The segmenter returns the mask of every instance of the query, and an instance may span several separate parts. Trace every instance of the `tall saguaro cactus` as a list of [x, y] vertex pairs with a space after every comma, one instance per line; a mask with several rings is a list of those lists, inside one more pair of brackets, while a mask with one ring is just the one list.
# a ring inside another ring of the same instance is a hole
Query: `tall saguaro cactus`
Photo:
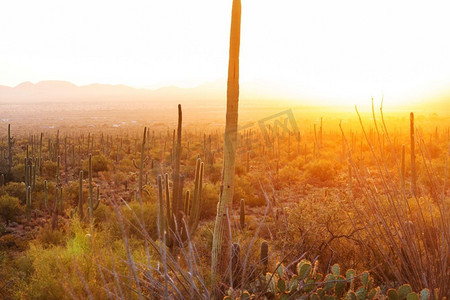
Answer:
[[214, 298], [221, 298], [220, 288], [219, 290], [221, 276], [226, 274], [226, 269], [230, 259], [230, 253], [229, 228], [227, 213], [231, 206], [234, 189], [235, 159], [237, 136], [239, 92], [239, 61], [240, 39], [241, 7], [241, 0], [233, 0], [230, 37], [229, 58], [227, 92], [227, 104], [226, 121], [224, 143], [224, 155], [222, 179], [216, 218], [213, 237], [211, 275], [212, 273], [213, 294]]
[[183, 207], [182, 192], [182, 187], [180, 188], [181, 183], [180, 172], [181, 151], [182, 151], [181, 145], [182, 127], [182, 111], [180, 103], [178, 106], [178, 118], [176, 143], [174, 157], [173, 185], [172, 206], [173, 212], [175, 216], [176, 222], [180, 227], [181, 221], [182, 216], [180, 212], [181, 212]]
[[413, 196], [417, 196], [417, 183], [416, 185], [417, 179], [416, 173], [415, 154], [415, 143], [414, 122], [414, 114], [412, 111], [410, 114], [410, 130], [411, 150], [411, 191]]

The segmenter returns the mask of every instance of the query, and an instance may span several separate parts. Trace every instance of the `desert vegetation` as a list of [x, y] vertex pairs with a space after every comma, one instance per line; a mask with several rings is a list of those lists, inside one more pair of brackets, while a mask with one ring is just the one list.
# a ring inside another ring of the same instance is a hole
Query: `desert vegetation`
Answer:
[[3, 118], [0, 128], [0, 294], [2, 299], [376, 299], [446, 299], [450, 294], [450, 197], [447, 183], [450, 151], [450, 135], [448, 119], [436, 115], [422, 116], [410, 111], [384, 115], [382, 102], [378, 109], [373, 101], [371, 113], [360, 113], [357, 107], [351, 117], [343, 114], [330, 118], [322, 114], [306, 119], [291, 110], [274, 111], [250, 122], [238, 124], [239, 88], [240, 2], [234, 0], [232, 14], [228, 79], [226, 122], [212, 127], [199, 121], [196, 125], [184, 126], [184, 106], [172, 107], [175, 122], [150, 123], [134, 122], [125, 128], [115, 123], [111, 126], [51, 126], [43, 130], [24, 121], [13, 123]]
[[[330, 298], [373, 299], [387, 297], [391, 299], [441, 299], [449, 294], [449, 206], [448, 185], [449, 132], [445, 122], [411, 115], [386, 117], [374, 108], [373, 115], [355, 115], [341, 124], [318, 118], [310, 124], [302, 123], [299, 132], [275, 124], [285, 124], [281, 117], [267, 126], [267, 131], [254, 127], [237, 132], [235, 187], [231, 205], [225, 215], [229, 225], [227, 242], [230, 255], [219, 280], [219, 290], [228, 298], [326, 299]], [[3, 126], [0, 197], [1, 234], [0, 238], [1, 292], [5, 299], [23, 299], [190, 298], [212, 298], [211, 253], [223, 160], [223, 139], [218, 130], [183, 129], [181, 105], [177, 126], [155, 129], [136, 126], [132, 132], [116, 128], [112, 131], [60, 131], [56, 128], [42, 132], [15, 133], [14, 124]]]

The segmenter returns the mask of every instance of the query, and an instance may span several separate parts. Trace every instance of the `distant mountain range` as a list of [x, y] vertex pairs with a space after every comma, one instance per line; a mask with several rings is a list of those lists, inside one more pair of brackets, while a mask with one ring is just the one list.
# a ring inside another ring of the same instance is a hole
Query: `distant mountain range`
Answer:
[[[153, 90], [141, 88], [135, 88], [124, 85], [94, 84], [79, 86], [69, 82], [52, 80], [53, 81], [42, 81], [34, 84], [30, 82], [24, 82], [14, 87], [0, 86], [0, 105], [45, 104], [99, 104], [103, 106], [114, 105], [128, 105], [141, 107], [154, 108], [158, 110], [174, 106], [179, 103], [186, 107], [195, 108], [211, 108], [226, 109], [226, 80], [219, 80], [191, 88], [182, 88], [170, 86]], [[240, 107], [247, 109], [279, 106], [292, 107], [319, 107], [323, 106], [332, 107], [342, 106], [337, 101], [335, 105], [323, 104], [319, 101], [310, 101], [306, 102], [299, 99], [283, 97], [270, 82], [246, 82], [240, 86]], [[427, 106], [420, 109], [429, 109], [446, 114], [450, 114], [450, 90], [437, 97], [427, 100]], [[416, 104], [410, 104], [406, 109], [416, 109]]]
[[[73, 103], [127, 103], [132, 102], [156, 105], [188, 104], [191, 106], [206, 106], [223, 107], [226, 102], [226, 80], [207, 83], [193, 88], [182, 88], [171, 86], [161, 88], [154, 90], [139, 88], [135, 88], [123, 85], [95, 84], [80, 86], [64, 81], [42, 81], [35, 84], [28, 82], [24, 82], [14, 87], [4, 86], [0, 85], [0, 104]], [[241, 97], [243, 105], [260, 105], [264, 102], [272, 104], [276, 96], [272, 90], [272, 92], [262, 85], [250, 84], [245, 89], [241, 89]]]

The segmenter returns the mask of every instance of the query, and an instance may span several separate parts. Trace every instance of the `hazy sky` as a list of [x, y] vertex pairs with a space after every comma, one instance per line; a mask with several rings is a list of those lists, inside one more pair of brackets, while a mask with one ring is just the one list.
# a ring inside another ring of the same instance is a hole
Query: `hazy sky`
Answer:
[[[257, 0], [242, 0], [241, 83], [259, 81], [270, 87], [277, 88], [282, 96], [332, 101], [355, 102], [385, 95], [386, 101], [406, 101], [418, 99], [439, 91], [450, 84], [450, 1], [334, 0], [321, 1], [279, 0], [275, 1]], [[67, 80], [79, 85], [97, 82], [116, 84], [121, 83], [137, 87], [156, 87], [166, 85], [190, 86], [226, 78], [231, 5], [232, 0], [145, 0], [140, 1], [58, 0], [0, 1], [0, 84], [13, 86], [25, 81], [35, 82], [50, 79]]]

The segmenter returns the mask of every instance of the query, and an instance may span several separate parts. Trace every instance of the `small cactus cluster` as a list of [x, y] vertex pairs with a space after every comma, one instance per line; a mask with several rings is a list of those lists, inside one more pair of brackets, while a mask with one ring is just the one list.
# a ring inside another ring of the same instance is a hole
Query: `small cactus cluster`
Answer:
[[[181, 105], [178, 105], [178, 122], [175, 141], [175, 133], [173, 138], [174, 150], [172, 164], [173, 164], [172, 185], [172, 193], [170, 193], [169, 182], [169, 175], [166, 173], [163, 181], [161, 175], [157, 176], [158, 196], [158, 206], [159, 234], [160, 238], [167, 238], [165, 235], [169, 233], [166, 242], [169, 246], [173, 246], [175, 241], [181, 244], [189, 238], [189, 235], [196, 231], [200, 218], [200, 212], [202, 193], [204, 165], [199, 156], [197, 159], [194, 181], [194, 192], [192, 195], [188, 189], [183, 196], [184, 176], [180, 174], [182, 119]], [[145, 143], [145, 135], [146, 131], [144, 129], [144, 138], [143, 143]], [[144, 159], [141, 155], [141, 164]]]
[[[194, 188], [194, 192], [192, 196], [189, 190], [186, 191], [182, 204], [176, 212], [175, 208], [174, 197], [170, 198], [169, 183], [169, 175], [165, 173], [164, 180], [164, 189], [163, 186], [163, 181], [160, 174], [157, 179], [158, 191], [158, 203], [159, 201], [158, 217], [160, 221], [160, 229], [161, 227], [160, 237], [162, 237], [163, 232], [162, 228], [167, 228], [172, 241], [175, 239], [185, 241], [188, 236], [185, 224], [189, 229], [189, 234], [192, 234], [197, 228], [200, 218], [200, 213], [203, 178], [204, 164], [199, 157], [196, 164]], [[177, 219], [177, 214], [182, 215], [182, 221], [178, 224]], [[179, 187], [181, 191], [178, 193], [181, 194], [183, 185], [181, 184]], [[163, 199], [163, 192], [164, 191], [165, 196]]]
[[15, 138], [13, 137], [11, 137], [11, 128], [10, 124], [8, 124], [8, 128], [7, 145], [7, 149], [4, 150], [3, 156], [8, 162], [8, 171], [10, 174], [12, 167], [13, 161], [12, 150], [12, 146], [13, 146], [15, 142]]
[[[390, 300], [400, 300], [404, 299], [409, 300], [427, 300], [431, 299], [431, 295], [430, 290], [426, 289], [424, 289], [419, 293], [417, 293], [413, 292], [411, 286], [407, 284], [405, 284], [396, 289], [389, 289], [387, 292], [387, 299]], [[438, 290], [435, 291], [434, 299], [440, 299], [438, 294]]]
[[[354, 300], [377, 299], [402, 300], [429, 300], [431, 296], [428, 289], [424, 289], [419, 293], [414, 293], [410, 285], [402, 285], [397, 290], [393, 289], [388, 290], [387, 297], [382, 294], [380, 287], [375, 287], [373, 279], [367, 271], [357, 274], [355, 270], [351, 269], [347, 270], [344, 275], [341, 271], [340, 265], [336, 264], [331, 267], [330, 273], [325, 276], [317, 271], [318, 265], [318, 260], [314, 264], [307, 260], [301, 260], [296, 267], [296, 274], [289, 277], [290, 270], [286, 269], [283, 264], [279, 264], [274, 273], [265, 273], [249, 285], [247, 290], [234, 290], [230, 288], [223, 300], [240, 299], [257, 299], [261, 298], [274, 299], [309, 299], [313, 300], [342, 299]], [[434, 298], [439, 299], [437, 293]]]
[[[96, 191], [96, 196], [94, 200], [94, 194], [92, 180], [92, 154], [89, 154], [88, 163], [88, 182], [89, 184], [88, 189], [89, 193], [88, 200], [88, 205], [86, 213], [89, 219], [90, 224], [93, 225], [93, 213], [98, 207], [100, 203], [100, 193], [98, 185]], [[76, 207], [70, 211], [70, 216], [73, 217], [77, 213], [81, 221], [85, 219], [85, 212], [83, 207], [84, 203], [83, 192], [83, 178], [84, 174], [83, 170], [80, 170], [79, 175], [79, 194], [78, 203]]]

